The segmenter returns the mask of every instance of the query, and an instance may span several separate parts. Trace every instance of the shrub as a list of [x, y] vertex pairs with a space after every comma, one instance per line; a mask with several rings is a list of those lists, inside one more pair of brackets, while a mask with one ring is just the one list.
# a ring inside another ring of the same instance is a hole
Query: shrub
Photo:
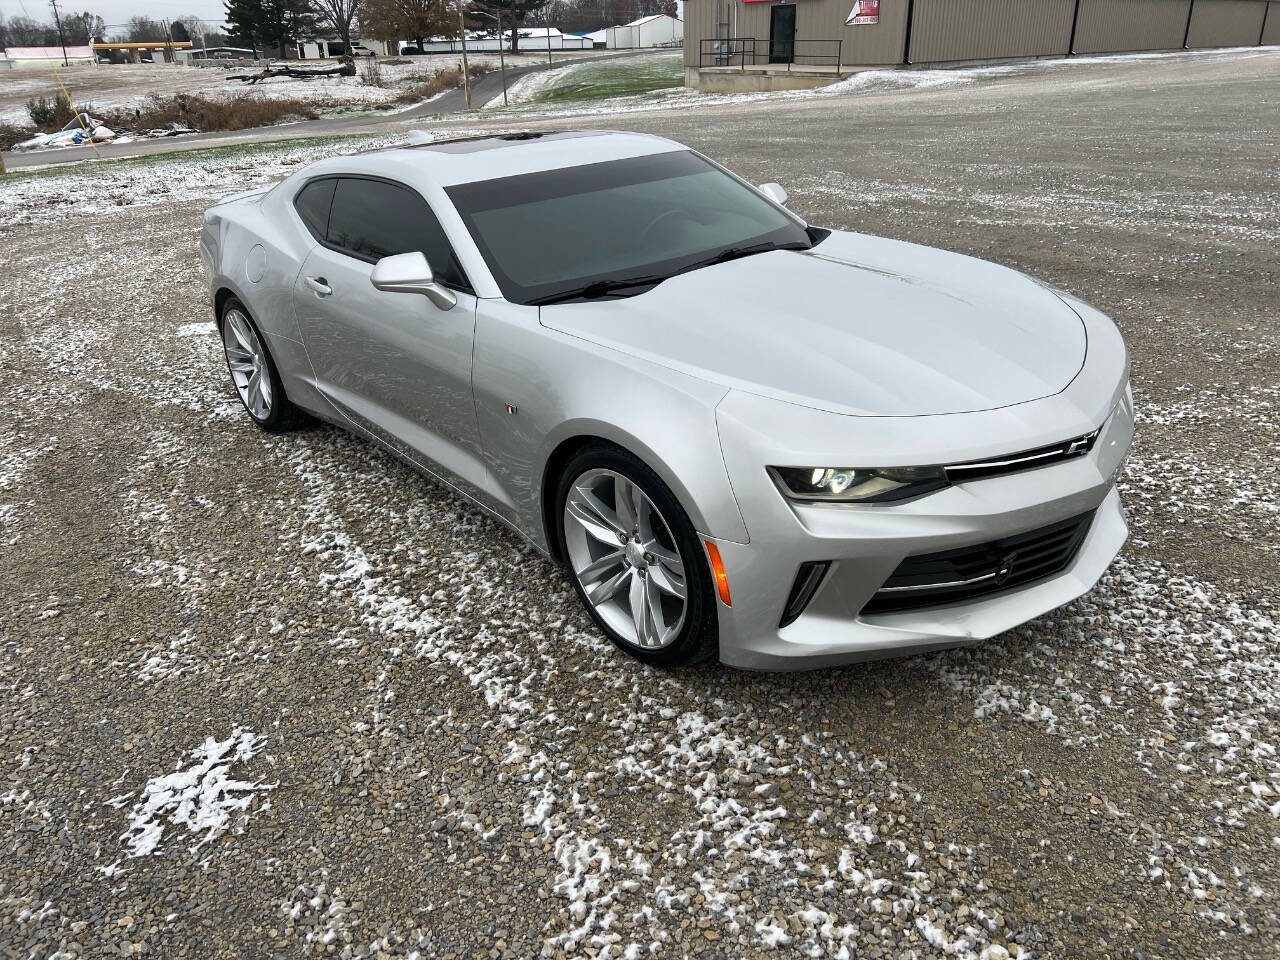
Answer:
[[203, 131], [226, 131], [273, 125], [287, 120], [306, 119], [316, 119], [319, 115], [312, 103], [298, 98], [258, 99], [242, 96], [233, 96], [226, 100], [207, 100], [200, 98], [200, 104], [197, 110], [199, 129]]
[[60, 129], [73, 118], [74, 112], [65, 94], [60, 92], [53, 98], [41, 97], [28, 100], [27, 110], [33, 124], [41, 131], [52, 131]]
[[362, 83], [369, 86], [380, 87], [386, 86], [381, 70], [381, 66], [376, 57], [368, 57], [361, 61], [359, 70]]
[[28, 127], [21, 127], [0, 121], [0, 150], [9, 150], [16, 144], [24, 141], [32, 137], [36, 131]]

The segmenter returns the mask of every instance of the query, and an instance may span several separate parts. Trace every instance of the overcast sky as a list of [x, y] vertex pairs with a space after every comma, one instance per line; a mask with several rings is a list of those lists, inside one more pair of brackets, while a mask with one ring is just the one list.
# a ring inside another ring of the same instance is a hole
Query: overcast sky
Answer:
[[[69, 13], [89, 12], [103, 17], [108, 25], [121, 24], [133, 16], [142, 15], [159, 20], [192, 14], [201, 18], [221, 23], [225, 15], [222, 0], [58, 0], [60, 12]], [[0, 15], [6, 18], [25, 15], [40, 21], [53, 21], [52, 12], [47, 0], [0, 0]]]

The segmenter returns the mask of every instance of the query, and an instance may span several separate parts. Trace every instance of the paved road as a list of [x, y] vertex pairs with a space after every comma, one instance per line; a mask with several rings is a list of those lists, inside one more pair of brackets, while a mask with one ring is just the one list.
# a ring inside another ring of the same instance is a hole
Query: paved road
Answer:
[[[3, 157], [7, 169], [11, 171], [41, 166], [74, 163], [97, 158], [105, 159], [163, 154], [272, 141], [348, 135], [403, 129], [414, 121], [467, 112], [464, 92], [460, 89], [406, 110], [365, 112], [240, 131], [205, 133], [188, 136], [105, 145], [30, 152], [4, 152]], [[502, 93], [502, 73], [494, 70], [480, 76], [472, 83], [472, 104], [477, 110]], [[507, 68], [507, 84], [511, 85], [522, 76], [548, 69], [547, 63]], [[572, 62], [584, 62], [588, 59], [610, 59], [652, 54], [652, 49], [602, 54], [588, 58], [575, 58]], [[564, 59], [551, 63], [552, 68], [566, 66]]]
[[[233, 398], [208, 315], [196, 248], [201, 210], [213, 197], [280, 177], [331, 146], [281, 143], [236, 153], [174, 156], [0, 181], [0, 785], [0, 954], [25, 957], [204, 956], [673, 957], [1268, 958], [1279, 941], [1280, 662], [1277, 506], [1280, 501], [1280, 132], [1273, 121], [1280, 57], [1276, 54], [1051, 67], [913, 91], [861, 88], [853, 94], [591, 119], [678, 137], [758, 181], [781, 181], [804, 217], [1001, 260], [1085, 297], [1116, 317], [1131, 348], [1140, 433], [1122, 485], [1133, 534], [1115, 570], [1084, 599], [973, 649], [796, 676], [747, 675], [708, 665], [673, 675], [640, 668], [605, 644], [576, 606], [566, 579], [507, 532], [370, 447], [323, 426], [275, 437], [251, 428]], [[856, 300], [846, 305], [850, 324], [894, 322], [862, 314]]]

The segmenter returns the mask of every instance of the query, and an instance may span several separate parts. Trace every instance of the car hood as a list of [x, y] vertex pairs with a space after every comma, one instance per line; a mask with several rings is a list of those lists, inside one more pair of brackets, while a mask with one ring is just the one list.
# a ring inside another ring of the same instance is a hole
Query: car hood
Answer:
[[984, 261], [923, 246], [857, 234], [836, 232], [810, 251], [772, 251], [679, 275], [638, 296], [542, 307], [539, 316], [547, 327], [739, 389], [832, 412], [868, 416], [917, 416], [994, 409], [1060, 393], [1083, 366], [1087, 341], [1082, 319], [1051, 291], [1021, 273]]

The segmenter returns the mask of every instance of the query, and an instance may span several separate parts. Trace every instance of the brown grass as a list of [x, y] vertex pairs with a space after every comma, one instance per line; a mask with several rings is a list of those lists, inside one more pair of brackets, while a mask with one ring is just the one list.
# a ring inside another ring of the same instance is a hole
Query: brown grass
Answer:
[[[428, 99], [444, 90], [462, 87], [462, 71], [459, 67], [437, 72], [432, 75], [421, 75], [425, 78], [417, 81], [396, 97], [398, 103], [413, 103]], [[470, 67], [469, 73], [473, 78], [487, 72], [487, 67], [477, 64]]]
[[318, 113], [312, 103], [298, 98], [260, 99], [244, 95], [234, 95], [228, 98], [209, 98], [198, 95], [179, 95], [171, 97], [152, 96], [135, 110], [123, 109], [108, 112], [98, 116], [105, 124], [118, 132], [127, 129], [142, 131], [175, 123], [183, 124], [204, 132], [229, 131], [273, 125], [288, 120], [318, 118]]

